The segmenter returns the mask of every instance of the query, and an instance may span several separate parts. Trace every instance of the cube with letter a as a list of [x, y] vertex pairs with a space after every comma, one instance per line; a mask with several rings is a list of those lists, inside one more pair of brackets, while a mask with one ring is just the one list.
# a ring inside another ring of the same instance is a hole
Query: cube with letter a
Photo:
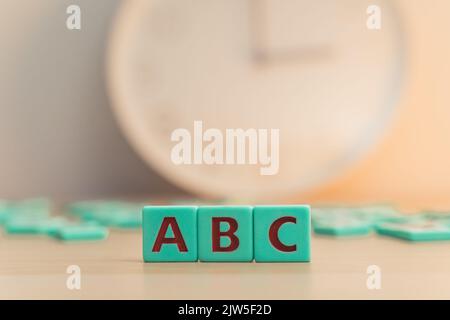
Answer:
[[254, 227], [254, 253], [256, 262], [306, 262], [310, 261], [310, 240], [311, 236], [310, 215], [310, 207], [306, 205], [289, 205], [287, 206], [256, 206], [253, 211]]
[[193, 206], [146, 206], [143, 210], [143, 220], [142, 224], [143, 232], [143, 257], [145, 262], [194, 262], [198, 260], [197, 249], [197, 207]]
[[252, 206], [205, 206], [199, 208], [197, 213], [198, 225], [198, 252], [200, 261], [219, 262], [248, 262], [253, 260], [253, 227]]

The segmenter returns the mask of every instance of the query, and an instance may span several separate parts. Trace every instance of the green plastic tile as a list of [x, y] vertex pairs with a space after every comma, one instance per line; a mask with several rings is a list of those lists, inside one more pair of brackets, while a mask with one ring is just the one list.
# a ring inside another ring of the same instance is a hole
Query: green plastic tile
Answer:
[[71, 203], [66, 206], [66, 210], [69, 214], [77, 216], [81, 216], [87, 212], [91, 212], [95, 210], [95, 208], [101, 205], [102, 201], [93, 200], [91, 201], [80, 201]]
[[407, 222], [407, 217], [401, 214], [396, 210], [392, 207], [387, 205], [379, 205], [377, 206], [355, 207], [352, 212], [352, 217], [366, 220], [374, 224], [378, 223], [387, 222]]
[[82, 220], [86, 222], [90, 221], [90, 222], [94, 221], [104, 226], [125, 229], [133, 229], [140, 228], [142, 224], [142, 205], [136, 203], [120, 201], [102, 201], [98, 200], [96, 201], [88, 201], [73, 203], [68, 206], [68, 211]]
[[109, 220], [108, 225], [112, 227], [123, 229], [133, 229], [140, 228], [142, 225], [142, 215], [141, 213], [137, 214], [131, 213], [124, 213], [122, 214], [116, 215]]
[[254, 253], [255, 261], [260, 262], [306, 262], [310, 261], [310, 248], [311, 228], [310, 207], [306, 205], [291, 205], [289, 206], [256, 206], [253, 211], [254, 227]]
[[0, 225], [4, 224], [8, 219], [9, 217], [9, 212], [10, 212], [8, 204], [6, 201], [0, 201]]
[[103, 208], [90, 211], [87, 211], [80, 215], [81, 220], [85, 222], [90, 222], [94, 221], [104, 226], [108, 226], [112, 223], [113, 219], [117, 216], [117, 212], [115, 208], [111, 208], [103, 207]]
[[387, 222], [405, 222], [409, 220], [409, 217], [401, 214], [391, 207], [390, 206], [378, 206], [356, 207], [337, 207], [313, 208], [312, 213], [312, 219], [314, 231], [318, 234], [322, 234], [338, 236], [367, 235], [376, 224]]
[[88, 225], [73, 225], [69, 226], [66, 226], [59, 228], [56, 237], [61, 240], [66, 241], [86, 241], [103, 240], [108, 237], [108, 229], [102, 226]]
[[49, 217], [51, 213], [52, 209], [52, 204], [50, 200], [45, 198], [34, 198], [32, 199], [28, 199], [12, 203], [9, 208], [11, 216], [20, 216], [42, 218]]
[[335, 209], [327, 207], [315, 207], [311, 208], [311, 219], [312, 221], [319, 220], [326, 218], [332, 215], [334, 215]]
[[69, 223], [67, 219], [63, 217], [47, 217], [31, 216], [19, 214], [10, 215], [9, 219], [5, 223], [5, 231], [9, 234], [43, 234], [52, 235], [53, 232], [57, 231], [58, 228]]
[[417, 242], [435, 241], [446, 240], [450, 240], [450, 227], [438, 222], [430, 221], [412, 221], [414, 222], [402, 223], [388, 223], [380, 224], [376, 226], [376, 230], [378, 234], [402, 239], [405, 240]]
[[178, 262], [189, 261], [193, 262], [198, 260], [197, 247], [197, 207], [193, 206], [146, 206], [143, 210], [143, 221], [142, 225], [143, 231], [143, 257], [145, 262]]
[[446, 226], [450, 227], [450, 213], [446, 212], [426, 212], [428, 213], [424, 213], [421, 215], [430, 220], [438, 222]]
[[116, 210], [108, 222], [108, 225], [115, 228], [126, 229], [134, 229], [142, 227], [142, 205], [136, 204], [124, 204], [116, 209]]
[[198, 228], [198, 255], [200, 261], [209, 261], [248, 262], [253, 260], [253, 215], [251, 206], [206, 206], [198, 208], [197, 212]]
[[39, 234], [40, 232], [39, 226], [42, 220], [34, 218], [22, 217], [17, 217], [17, 216], [7, 220], [4, 226], [4, 230], [9, 234]]
[[61, 217], [56, 217], [44, 220], [40, 222], [39, 223], [37, 227], [38, 232], [42, 234], [45, 234], [52, 237], [57, 237], [59, 233], [60, 230], [64, 227], [74, 225], [75, 223], [65, 218], [60, 216]]
[[445, 220], [450, 219], [450, 213], [446, 212], [428, 211], [429, 212], [424, 212], [421, 214], [427, 218], [434, 220], [439, 220], [443, 219]]
[[67, 206], [67, 210], [70, 214], [82, 217], [84, 216], [88, 217], [97, 213], [101, 212], [112, 211], [119, 207], [123, 205], [123, 202], [119, 201], [111, 200], [89, 200], [87, 201], [81, 201], [72, 203]]
[[324, 219], [313, 221], [313, 229], [316, 234], [325, 235], [335, 236], [339, 237], [356, 236], [364, 236], [370, 234], [373, 228], [371, 223], [367, 221], [358, 219], [350, 218], [328, 219], [322, 218]]

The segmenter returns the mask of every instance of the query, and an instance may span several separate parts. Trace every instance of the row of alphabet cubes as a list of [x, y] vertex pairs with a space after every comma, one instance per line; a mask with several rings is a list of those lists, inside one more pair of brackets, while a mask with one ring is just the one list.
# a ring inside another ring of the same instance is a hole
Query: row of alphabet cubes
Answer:
[[198, 260], [208, 262], [249, 262], [254, 260], [258, 262], [308, 262], [310, 258], [311, 218], [309, 205], [290, 205], [288, 206], [179, 206], [148, 206], [143, 208], [143, 257], [145, 262], [194, 262]]

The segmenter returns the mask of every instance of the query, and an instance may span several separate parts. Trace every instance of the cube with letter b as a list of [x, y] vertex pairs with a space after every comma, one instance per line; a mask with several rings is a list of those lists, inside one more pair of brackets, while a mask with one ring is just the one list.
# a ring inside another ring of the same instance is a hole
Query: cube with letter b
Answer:
[[199, 208], [197, 213], [198, 223], [198, 252], [200, 261], [233, 262], [249, 262], [253, 260], [253, 216], [252, 212], [253, 208], [250, 206], [205, 206]]
[[193, 206], [148, 206], [143, 208], [143, 220], [142, 224], [143, 232], [143, 256], [145, 262], [194, 262], [198, 260], [197, 247], [197, 207]]
[[310, 207], [306, 205], [290, 205], [288, 206], [256, 206], [253, 211], [254, 227], [254, 254], [256, 262], [306, 262], [310, 261], [310, 236], [311, 232], [310, 213]]

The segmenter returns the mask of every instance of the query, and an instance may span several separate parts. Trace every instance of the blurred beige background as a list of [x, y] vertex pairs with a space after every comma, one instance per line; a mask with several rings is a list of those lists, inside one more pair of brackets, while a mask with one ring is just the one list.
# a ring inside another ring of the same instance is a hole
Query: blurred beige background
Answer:
[[[62, 198], [109, 196], [119, 195], [178, 192], [144, 164], [129, 147], [114, 120], [105, 91], [104, 70], [104, 56], [108, 30], [119, 0], [37, 0], [2, 0], [0, 15], [0, 147], [2, 151], [0, 161], [0, 197], [20, 197], [47, 195]], [[395, 120], [378, 146], [356, 166], [325, 187], [293, 200], [335, 202], [339, 201], [360, 202], [392, 201], [407, 205], [450, 207], [450, 86], [448, 80], [450, 73], [450, 44], [448, 40], [450, 29], [450, 1], [444, 0], [410, 0], [398, 0], [408, 43], [407, 79]], [[66, 9], [69, 4], [79, 4], [82, 8], [83, 27], [81, 31], [72, 32], [65, 29]]]
[[[129, 147], [117, 126], [110, 109], [105, 87], [104, 59], [109, 28], [119, 0], [2, 0], [0, 14], [0, 151], [0, 198], [10, 197], [50, 196], [58, 198], [86, 198], [158, 192], [169, 192], [174, 190], [146, 166]], [[66, 8], [71, 4], [78, 4], [82, 9], [82, 30], [70, 32], [66, 27]]]
[[325, 188], [308, 197], [313, 200], [364, 202], [385, 201], [394, 201], [406, 207], [413, 207], [443, 209], [450, 209], [450, 43], [449, 39], [450, 29], [450, 2], [445, 0], [426, 1], [422, 0], [403, 0], [397, 2], [401, 11], [408, 44], [407, 80], [398, 111], [394, 122], [379, 146], [358, 165]]

